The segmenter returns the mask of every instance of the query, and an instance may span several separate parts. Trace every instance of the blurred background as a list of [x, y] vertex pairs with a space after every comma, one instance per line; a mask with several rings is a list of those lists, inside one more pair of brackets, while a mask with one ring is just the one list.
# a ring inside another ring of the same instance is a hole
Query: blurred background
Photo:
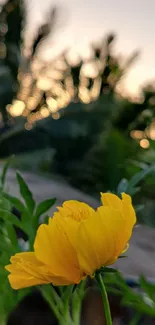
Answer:
[[[115, 191], [122, 178], [130, 179], [134, 174], [154, 163], [155, 155], [155, 78], [154, 54], [155, 46], [153, 41], [154, 31], [152, 11], [155, 6], [151, 0], [148, 6], [138, 0], [127, 5], [121, 0], [116, 4], [112, 0], [107, 4], [92, 1], [84, 5], [79, 1], [59, 0], [56, 4], [49, 0], [44, 4], [40, 1], [33, 0], [22, 3], [17, 0], [3, 1], [1, 3], [0, 22], [0, 157], [2, 161], [11, 155], [15, 155], [14, 166], [21, 169], [46, 174], [53, 179], [64, 180], [76, 188], [97, 198], [100, 191]], [[140, 221], [155, 226], [154, 213], [154, 195], [155, 175], [151, 174], [147, 179], [140, 194], [134, 198], [142, 203], [145, 199], [146, 211], [150, 210], [149, 216], [144, 220], [145, 209], [139, 214]]]
[[[92, 202], [99, 199], [99, 192], [110, 191], [116, 192], [122, 179], [130, 180], [136, 173], [146, 170], [155, 163], [155, 67], [154, 60], [155, 46], [154, 37], [155, 29], [154, 16], [155, 4], [153, 0], [147, 1], [138, 0], [127, 3], [121, 0], [104, 2], [100, 0], [93, 1], [67, 0], [52, 1], [26, 0], [22, 2], [18, 0], [0, 1], [0, 155], [1, 165], [10, 155], [15, 155], [11, 166], [31, 173], [31, 182], [34, 174], [39, 174], [61, 184], [63, 188], [71, 186], [80, 191], [81, 195], [88, 195], [92, 197]], [[141, 183], [141, 191], [134, 194], [134, 203], [138, 205], [137, 214], [139, 223], [155, 228], [155, 171]]]

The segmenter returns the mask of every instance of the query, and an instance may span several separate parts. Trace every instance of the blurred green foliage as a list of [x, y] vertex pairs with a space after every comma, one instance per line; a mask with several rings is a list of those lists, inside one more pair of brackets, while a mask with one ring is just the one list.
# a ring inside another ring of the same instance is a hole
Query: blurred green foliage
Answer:
[[[52, 207], [55, 202], [54, 198], [45, 200], [37, 205], [34, 200], [31, 192], [20, 173], [16, 173], [19, 188], [21, 196], [21, 199], [12, 196], [7, 192], [5, 192], [5, 180], [10, 161], [4, 167], [1, 177], [0, 200], [0, 246], [0, 281], [1, 285], [0, 306], [0, 321], [6, 321], [10, 312], [14, 309], [24, 296], [31, 292], [31, 289], [25, 289], [17, 291], [11, 289], [7, 277], [7, 273], [5, 269], [4, 270], [5, 265], [9, 264], [10, 257], [16, 253], [27, 250], [33, 250], [33, 244], [37, 229], [40, 223], [40, 216], [47, 215], [48, 210]], [[15, 207], [20, 217], [13, 213]], [[47, 217], [46, 216], [45, 221], [46, 221]]]
[[[150, 281], [146, 279], [142, 276], [138, 279], [129, 279], [127, 280], [118, 272], [111, 274], [106, 273], [104, 277], [104, 281], [108, 292], [120, 297], [121, 299], [121, 305], [125, 307], [130, 308], [131, 312], [131, 321], [129, 325], [152, 324], [154, 323], [155, 315], [155, 283], [151, 283]], [[149, 316], [149, 319], [147, 319], [147, 323], [145, 323], [145, 315]], [[125, 320], [120, 324], [127, 324]]]

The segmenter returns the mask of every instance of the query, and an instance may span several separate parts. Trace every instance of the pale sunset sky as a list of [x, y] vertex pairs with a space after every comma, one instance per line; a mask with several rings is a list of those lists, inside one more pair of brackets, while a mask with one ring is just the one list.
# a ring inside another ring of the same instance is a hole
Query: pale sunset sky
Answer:
[[[86, 55], [88, 44], [92, 41], [96, 41], [110, 32], [116, 33], [117, 37], [115, 45], [115, 49], [116, 53], [120, 53], [125, 56], [132, 53], [133, 50], [141, 50], [141, 55], [137, 62], [133, 65], [124, 81], [124, 89], [133, 95], [137, 93], [142, 85], [149, 80], [155, 80], [155, 0], [74, 0], [25, 0], [25, 4], [29, 7], [29, 15], [27, 19], [27, 34], [26, 38], [27, 42], [33, 34], [34, 29], [42, 21], [46, 21], [47, 13], [49, 13], [51, 6], [55, 5], [60, 7], [58, 30], [55, 38], [52, 37], [47, 40], [39, 54], [49, 60], [53, 55], [53, 53], [57, 53], [64, 49], [69, 48], [73, 51], [77, 51]], [[6, 0], [0, 0], [1, 3]]]

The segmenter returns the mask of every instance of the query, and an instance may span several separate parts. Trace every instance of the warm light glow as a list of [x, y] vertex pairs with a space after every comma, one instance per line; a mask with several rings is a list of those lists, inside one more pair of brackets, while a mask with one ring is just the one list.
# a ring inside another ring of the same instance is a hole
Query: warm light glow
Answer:
[[58, 104], [56, 100], [51, 97], [48, 97], [46, 100], [48, 106], [51, 112], [54, 113], [56, 112], [58, 108]]
[[40, 111], [40, 115], [41, 114], [43, 118], [47, 118], [50, 114], [49, 110], [47, 109], [49, 108], [43, 107], [42, 107]]
[[133, 139], [140, 140], [144, 137], [144, 132], [139, 130], [132, 130], [130, 133], [130, 135]]
[[58, 120], [60, 117], [60, 113], [57, 112], [57, 113], [52, 114], [52, 118], [56, 120]]
[[43, 68], [44, 64], [40, 61], [36, 59], [37, 60], [33, 60], [31, 66], [32, 71], [35, 76], [37, 77], [40, 72], [41, 69]]
[[51, 88], [51, 80], [50, 80], [46, 78], [40, 78], [37, 82], [37, 84], [36, 84], [38, 88], [44, 91], [50, 90]]
[[27, 101], [27, 107], [29, 110], [33, 110], [36, 106], [37, 102], [36, 104], [36, 98], [34, 97], [29, 97]]
[[[95, 52], [95, 47], [91, 46], [89, 50], [84, 57], [79, 55], [77, 50], [71, 53], [71, 51], [67, 51], [63, 54], [56, 56], [51, 60], [41, 60], [38, 55], [34, 55], [32, 59], [29, 62], [27, 72], [24, 71], [26, 67], [22, 66], [18, 74], [18, 79], [20, 84], [20, 88], [17, 95], [18, 101], [7, 107], [8, 112], [13, 116], [22, 116], [26, 117], [29, 124], [32, 124], [51, 115], [57, 120], [60, 116], [59, 111], [63, 108], [67, 107], [70, 103], [80, 101], [85, 104], [88, 104], [95, 100], [99, 97], [101, 90], [101, 81], [104, 76], [105, 58], [104, 50], [100, 52], [100, 56], [96, 59]], [[131, 137], [136, 140], [140, 140], [146, 137], [146, 130], [145, 132], [138, 130], [133, 130], [131, 133]], [[113, 73], [111, 73], [109, 83], [115, 83], [115, 78]], [[155, 138], [154, 131], [150, 130], [151, 139]], [[108, 84], [103, 93], [108, 93], [109, 89]], [[101, 42], [100, 46], [104, 45]]]
[[60, 58], [61, 59], [57, 59], [55, 62], [55, 68], [59, 70], [65, 71], [67, 69], [67, 65], [65, 61], [64, 60]]
[[83, 65], [81, 70], [81, 74], [86, 76], [90, 78], [95, 78], [97, 77], [99, 72], [98, 69], [97, 64], [96, 66], [95, 62], [89, 62], [84, 64]]
[[10, 116], [18, 117], [16, 116], [21, 116], [23, 112], [25, 107], [25, 103], [22, 101], [16, 100], [14, 101], [13, 101], [12, 105], [8, 105], [7, 108], [8, 112], [12, 115]]
[[88, 104], [89, 104], [91, 100], [90, 96], [89, 91], [87, 88], [83, 87], [79, 87], [79, 97], [83, 103]]
[[51, 90], [52, 90], [52, 94], [58, 97], [62, 96], [64, 94], [64, 90], [62, 88], [61, 84], [57, 83], [54, 83]]
[[19, 72], [18, 76], [18, 80], [21, 81], [22, 81], [23, 77], [24, 79], [24, 88], [29, 88], [31, 86], [32, 82], [32, 76], [31, 75], [27, 73], [28, 74], [24, 74], [20, 72]]
[[95, 79], [94, 82], [94, 83], [91, 90], [90, 91], [91, 99], [94, 100], [98, 98], [100, 90], [101, 84], [101, 78], [99, 77]]
[[73, 67], [78, 66], [76, 65], [80, 64], [80, 59], [79, 55], [75, 52], [74, 51], [70, 51], [66, 53], [66, 59], [69, 65]]
[[63, 73], [61, 71], [52, 69], [51, 70], [47, 70], [46, 74], [48, 78], [49, 77], [55, 80], [62, 80], [63, 78]]
[[23, 113], [22, 114], [23, 117], [28, 117], [29, 113], [29, 110], [28, 109], [24, 109]]
[[145, 149], [149, 148], [150, 144], [148, 140], [146, 139], [142, 139], [140, 142], [140, 146], [144, 149]]
[[148, 127], [146, 132], [147, 132], [148, 137], [152, 140], [155, 140], [155, 120], [153, 120], [153, 121], [149, 127]]
[[149, 132], [149, 136], [151, 140], [155, 140], [155, 128], [151, 128]]
[[32, 124], [31, 124], [27, 122], [25, 125], [25, 129], [27, 130], [31, 130], [32, 128]]

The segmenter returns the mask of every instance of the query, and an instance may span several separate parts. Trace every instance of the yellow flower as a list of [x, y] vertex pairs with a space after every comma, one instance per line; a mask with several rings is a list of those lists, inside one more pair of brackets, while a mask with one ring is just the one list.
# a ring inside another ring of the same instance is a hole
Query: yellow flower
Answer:
[[9, 279], [12, 288], [17, 289], [45, 283], [51, 283], [55, 285], [61, 285], [76, 284], [80, 282], [84, 277], [88, 275], [92, 276], [96, 270], [98, 270], [103, 266], [107, 266], [113, 264], [124, 251], [131, 236], [133, 227], [136, 221], [135, 213], [132, 204], [130, 196], [124, 193], [122, 195], [122, 200], [113, 194], [107, 193], [101, 193], [101, 200], [103, 205], [99, 207], [96, 211], [86, 204], [78, 201], [67, 201], [63, 204], [49, 221], [48, 225], [41, 225], [37, 232], [34, 247], [34, 252], [30, 252], [18, 253], [10, 259], [11, 264], [5, 267], [10, 272]]

